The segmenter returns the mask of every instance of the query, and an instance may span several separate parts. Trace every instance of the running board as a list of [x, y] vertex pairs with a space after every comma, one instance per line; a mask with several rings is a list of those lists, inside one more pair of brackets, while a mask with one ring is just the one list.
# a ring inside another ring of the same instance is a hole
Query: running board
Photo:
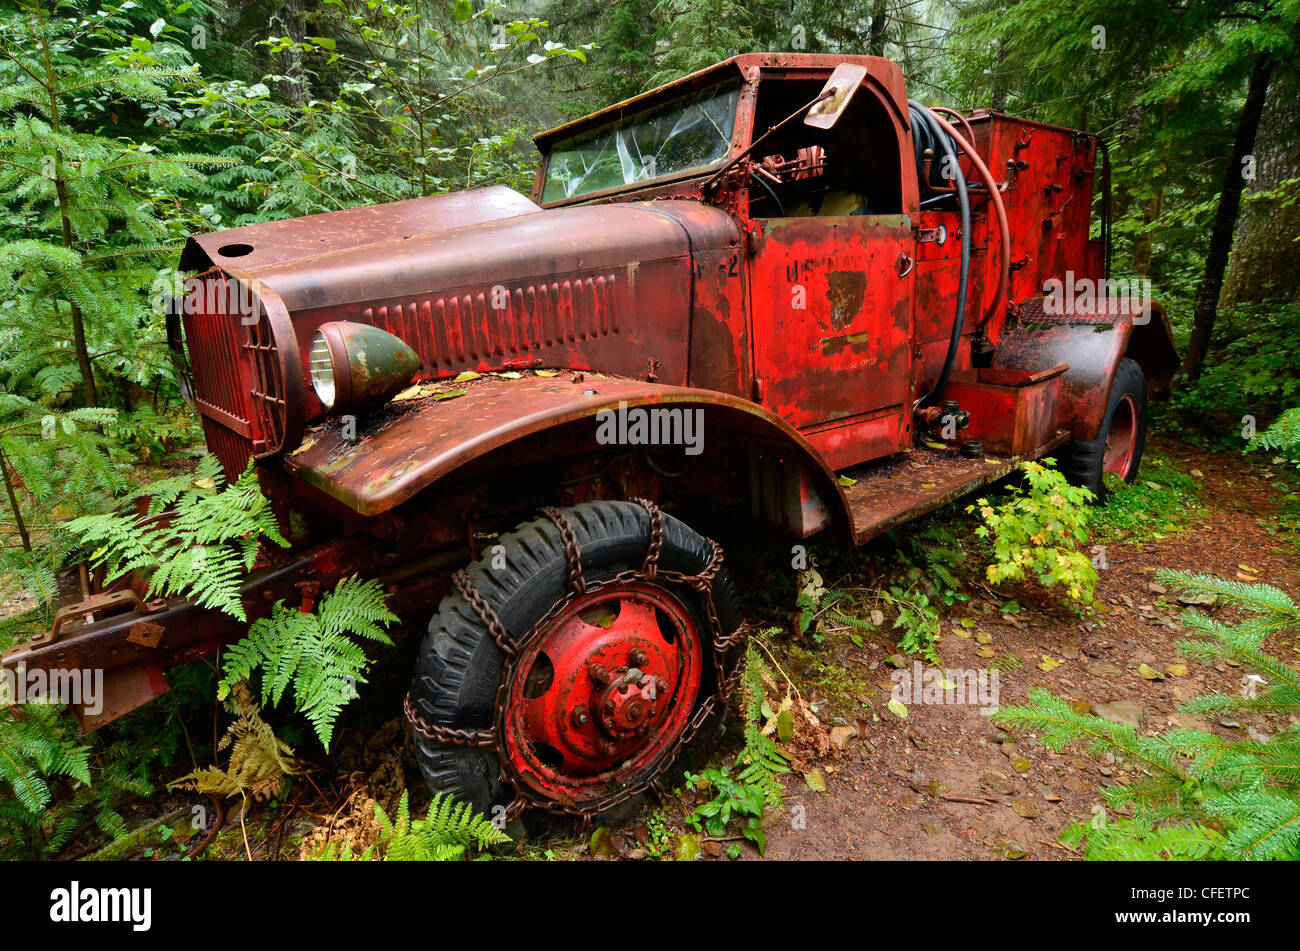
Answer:
[[1013, 471], [1021, 461], [1043, 457], [1068, 440], [1069, 432], [1060, 429], [1053, 438], [1027, 453], [1012, 457], [986, 455], [973, 459], [961, 456], [956, 449], [940, 450], [921, 448], [840, 471], [840, 477], [855, 480], [852, 486], [841, 484], [851, 521], [851, 530], [855, 543], [860, 545], [893, 528], [936, 509], [964, 495], [999, 479]]

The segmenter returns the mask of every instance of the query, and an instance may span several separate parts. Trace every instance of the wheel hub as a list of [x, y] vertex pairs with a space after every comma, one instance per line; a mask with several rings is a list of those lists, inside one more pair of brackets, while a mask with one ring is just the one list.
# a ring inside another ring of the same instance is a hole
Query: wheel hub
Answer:
[[513, 671], [502, 736], [511, 769], [538, 791], [552, 798], [595, 799], [608, 789], [635, 780], [645, 769], [673, 751], [700, 693], [703, 654], [698, 630], [689, 612], [674, 594], [650, 584], [637, 583], [601, 590], [574, 600], [522, 653]]
[[1132, 463], [1136, 447], [1138, 422], [1138, 411], [1135, 398], [1130, 394], [1125, 394], [1117, 405], [1106, 435], [1103, 453], [1103, 471], [1113, 473], [1123, 478], [1128, 476]]

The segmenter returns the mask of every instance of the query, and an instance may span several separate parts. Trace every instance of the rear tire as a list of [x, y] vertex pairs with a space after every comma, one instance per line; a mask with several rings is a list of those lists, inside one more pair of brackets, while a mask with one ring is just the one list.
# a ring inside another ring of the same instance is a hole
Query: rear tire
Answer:
[[1139, 471], [1147, 430], [1147, 398], [1145, 377], [1140, 365], [1134, 360], [1126, 358], [1120, 361], [1114, 379], [1106, 412], [1098, 437], [1090, 440], [1070, 439], [1058, 454], [1060, 471], [1074, 484], [1089, 488], [1100, 503], [1105, 497], [1104, 475], [1108, 472], [1118, 475], [1126, 482], [1133, 482]]
[[[684, 585], [641, 581], [608, 586], [577, 598], [521, 649], [506, 688], [506, 726], [492, 748], [440, 743], [414, 732], [419, 767], [432, 791], [448, 793], [494, 818], [516, 797], [516, 785], [524, 775], [533, 798], [551, 796], [554, 806], [577, 805], [600, 812], [628, 786], [642, 786], [669, 771], [678, 754], [671, 741], [717, 688], [707, 614], [702, 595]], [[496, 699], [507, 658], [459, 590], [442, 600], [419, 652], [410, 695], [415, 711], [429, 723], [461, 729], [488, 729], [494, 725]], [[570, 591], [563, 535], [551, 520], [541, 516], [504, 535], [466, 571], [473, 588], [487, 601], [515, 643]], [[563, 509], [580, 549], [583, 575], [589, 584], [642, 566], [651, 534], [650, 514], [636, 502], [590, 502]], [[711, 542], [671, 516], [661, 512], [663, 536], [659, 568], [696, 575], [713, 560]], [[742, 620], [734, 587], [723, 568], [713, 580], [713, 599], [724, 634], [733, 632]], [[587, 677], [592, 667], [608, 664], [611, 675], [634, 665], [626, 659], [634, 649], [646, 654], [641, 683], [631, 682], [620, 693]], [[579, 725], [575, 708], [590, 704], [590, 720]], [[613, 691], [616, 723], [605, 717]], [[574, 611], [598, 612], [595, 624]], [[708, 722], [695, 735], [699, 740], [711, 733]], [[643, 704], [637, 693], [653, 680]], [[663, 689], [657, 708], [652, 698]]]

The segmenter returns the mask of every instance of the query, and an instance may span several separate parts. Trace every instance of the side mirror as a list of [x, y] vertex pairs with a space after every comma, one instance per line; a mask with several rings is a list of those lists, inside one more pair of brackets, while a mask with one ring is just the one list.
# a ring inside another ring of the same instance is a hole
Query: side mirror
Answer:
[[849, 103], [867, 74], [866, 67], [841, 62], [834, 70], [822, 91], [822, 96], [808, 111], [804, 119], [804, 125], [826, 130], [831, 129], [846, 110]]

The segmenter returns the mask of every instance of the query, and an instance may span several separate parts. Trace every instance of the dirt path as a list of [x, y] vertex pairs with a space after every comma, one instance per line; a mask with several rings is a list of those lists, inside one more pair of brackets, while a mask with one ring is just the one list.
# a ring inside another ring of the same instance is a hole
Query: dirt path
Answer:
[[[1171, 462], [1200, 482], [1199, 499], [1205, 508], [1176, 534], [1140, 543], [1110, 541], [1097, 591], [1098, 613], [1086, 621], [1054, 607], [1052, 601], [1027, 586], [1005, 587], [944, 618], [941, 653], [945, 668], [980, 668], [990, 662], [976, 655], [983, 639], [1003, 658], [1018, 657], [1022, 667], [999, 672], [999, 701], [1003, 706], [1023, 703], [1031, 689], [1044, 686], [1061, 696], [1110, 714], [1136, 717], [1143, 732], [1156, 733], [1175, 725], [1204, 727], [1226, 736], [1246, 730], [1272, 732], [1277, 725], [1245, 718], [1207, 723], [1176, 712], [1181, 703], [1203, 693], [1239, 691], [1244, 671], [1221, 663], [1213, 667], [1191, 661], [1177, 650], [1179, 603], [1153, 579], [1159, 568], [1192, 569], [1233, 579], [1246, 574], [1300, 596], [1300, 574], [1295, 547], [1275, 533], [1275, 478], [1262, 460], [1175, 444], [1163, 446]], [[911, 704], [904, 720], [885, 710], [890, 688], [887, 646], [867, 642], [863, 648], [836, 647], [836, 662], [875, 686], [870, 711], [849, 725], [859, 730], [822, 769], [827, 791], [815, 792], [796, 776], [788, 785], [786, 812], [768, 827], [768, 859], [1071, 858], [1076, 854], [1057, 841], [1064, 826], [1089, 817], [1102, 800], [1100, 788], [1129, 778], [1121, 766], [1087, 758], [1081, 751], [1054, 755], [1029, 737], [1004, 734], [974, 705]], [[1015, 598], [1025, 609], [1013, 618], [995, 610], [1004, 598]], [[1138, 672], [1141, 665], [1165, 675], [1161, 680], [1147, 679]], [[976, 622], [966, 629], [958, 621], [965, 615]]]

